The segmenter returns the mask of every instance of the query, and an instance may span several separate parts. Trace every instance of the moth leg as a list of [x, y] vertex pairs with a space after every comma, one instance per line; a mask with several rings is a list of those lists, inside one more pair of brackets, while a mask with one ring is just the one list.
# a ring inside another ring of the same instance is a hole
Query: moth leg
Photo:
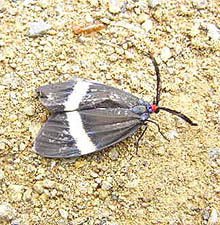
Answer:
[[144, 123], [143, 126], [145, 126], [144, 130], [143, 131], [139, 137], [135, 144], [136, 150], [136, 156], [138, 154], [139, 142], [143, 136], [146, 131], [148, 127], [146, 123]]
[[143, 123], [143, 127], [144, 125], [145, 127], [143, 131], [139, 137], [136, 143], [135, 144], [136, 150], [136, 154], [138, 154], [139, 142], [145, 133], [148, 127], [148, 124], [146, 122], [148, 122], [152, 123], [157, 126], [158, 130], [158, 131], [162, 136], [165, 140], [170, 141], [161, 131], [159, 124], [152, 120], [146, 120], [145, 123]]
[[170, 141], [165, 135], [161, 132], [159, 124], [152, 120], [145, 120], [147, 121], [151, 123], [152, 123], [157, 126], [158, 130], [158, 131], [162, 136], [165, 140]]

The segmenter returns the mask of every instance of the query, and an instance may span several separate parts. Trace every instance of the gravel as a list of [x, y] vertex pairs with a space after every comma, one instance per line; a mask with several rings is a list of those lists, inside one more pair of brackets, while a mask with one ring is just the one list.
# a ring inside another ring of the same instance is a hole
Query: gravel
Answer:
[[[220, 63], [219, 6], [218, 1], [189, 0], [184, 2], [151, 0], [125, 1], [108, 0], [54, 1], [12, 1], [0, 0], [0, 7], [0, 145], [0, 224], [55, 224], [105, 224], [178, 224], [181, 220], [185, 224], [201, 224], [215, 221], [220, 212], [219, 187], [220, 172], [219, 151], [220, 147], [219, 122]], [[127, 91], [151, 103], [155, 96], [155, 72], [151, 61], [144, 53], [151, 52], [158, 62], [162, 83], [162, 92], [160, 106], [168, 107], [182, 112], [198, 123], [198, 127], [192, 127], [166, 112], [151, 115], [151, 119], [159, 124], [161, 132], [171, 138], [169, 143], [158, 132], [157, 127], [150, 123], [139, 144], [139, 148], [137, 153], [134, 145], [140, 135], [141, 131], [124, 141], [103, 151], [74, 159], [49, 159], [41, 157], [34, 152], [34, 141], [38, 132], [47, 119], [50, 113], [39, 101], [35, 89], [42, 85], [64, 81], [74, 77], [90, 79]], [[104, 22], [106, 28], [98, 32], [76, 35], [73, 31], [73, 26], [88, 26]]]

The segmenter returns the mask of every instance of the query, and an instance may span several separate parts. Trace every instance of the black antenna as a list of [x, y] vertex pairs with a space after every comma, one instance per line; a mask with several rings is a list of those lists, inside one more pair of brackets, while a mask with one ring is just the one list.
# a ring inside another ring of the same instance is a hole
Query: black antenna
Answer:
[[156, 97], [153, 102], [154, 105], [158, 106], [160, 99], [162, 87], [161, 89], [161, 81], [160, 76], [159, 67], [154, 57], [150, 54], [149, 55], [150, 59], [151, 59], [155, 69], [157, 80], [156, 95]]
[[188, 123], [193, 126], [197, 126], [199, 124], [192, 122], [192, 120], [190, 119], [185, 115], [180, 112], [179, 112], [175, 110], [170, 109], [165, 107], [158, 107], [158, 111], [161, 110], [163, 110], [177, 116], [178, 117], [184, 120]]
[[159, 67], [154, 57], [149, 53], [148, 56], [152, 61], [153, 65], [154, 65], [157, 79], [156, 97], [153, 102], [153, 103], [152, 107], [154, 108], [154, 112], [157, 113], [159, 113], [160, 110], [163, 110], [177, 116], [178, 117], [182, 119], [188, 123], [193, 126], [197, 126], [198, 124], [191, 121], [193, 120], [190, 119], [185, 115], [180, 112], [179, 112], [175, 110], [164, 107], [160, 107], [158, 106], [159, 104], [162, 88], [161, 87], [161, 81], [160, 76]]

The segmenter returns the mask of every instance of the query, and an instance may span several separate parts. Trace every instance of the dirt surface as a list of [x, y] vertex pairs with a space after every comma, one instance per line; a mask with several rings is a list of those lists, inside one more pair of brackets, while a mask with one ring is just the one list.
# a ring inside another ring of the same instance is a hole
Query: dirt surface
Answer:
[[[199, 1], [180, 0], [158, 1], [138, 1], [94, 0], [68, 1], [55, 0], [9, 1], [0, 0], [0, 175], [0, 224], [44, 225], [49, 224], [68, 225], [83, 224], [111, 225], [156, 224], [185, 225], [206, 224], [212, 225], [219, 224], [217, 215], [220, 211], [220, 95], [220, 29], [220, 4], [219, 0]], [[141, 132], [117, 145], [95, 154], [72, 159], [58, 160], [44, 158], [36, 154], [33, 146], [35, 138], [40, 128], [48, 118], [49, 112], [41, 105], [35, 92], [36, 88], [43, 85], [67, 80], [73, 77], [78, 77], [95, 80], [130, 92], [151, 103], [155, 95], [155, 74], [151, 60], [143, 54], [151, 51], [159, 64], [162, 82], [162, 93], [160, 105], [172, 108], [182, 112], [198, 123], [198, 127], [192, 127], [184, 121], [164, 112], [150, 117], [160, 124], [162, 132], [169, 137], [170, 143], [163, 139], [154, 125], [150, 126], [140, 143], [138, 155], [134, 145]], [[31, 24], [41, 19], [52, 27], [40, 37], [32, 37], [28, 34]], [[90, 25], [104, 23], [107, 28], [90, 34], [74, 34], [74, 27]]]

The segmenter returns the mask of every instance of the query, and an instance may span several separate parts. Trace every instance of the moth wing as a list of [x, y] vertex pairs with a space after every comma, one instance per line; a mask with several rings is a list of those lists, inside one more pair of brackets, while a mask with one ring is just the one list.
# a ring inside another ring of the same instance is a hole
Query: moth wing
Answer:
[[59, 83], [47, 85], [41, 87], [36, 90], [40, 97], [40, 101], [50, 110], [54, 112], [60, 112], [80, 110], [90, 109], [97, 108], [131, 108], [138, 104], [139, 99], [133, 95], [117, 88], [95, 82], [82, 79], [78, 78], [74, 78], [66, 82]]
[[113, 145], [121, 141], [134, 133], [141, 125], [139, 116], [126, 109], [103, 109], [97, 109], [69, 112], [56, 113], [52, 114], [40, 131], [36, 139], [35, 146], [36, 152], [45, 157], [56, 158], [62, 158], [75, 157], [92, 153]]
[[68, 98], [71, 94], [73, 91], [73, 89], [77, 82], [77, 79], [72, 79], [70, 80], [65, 82], [52, 84], [42, 86], [36, 89], [36, 91], [39, 96], [41, 103], [45, 106], [50, 110], [54, 112], [61, 112], [65, 111], [65, 103], [67, 102]]

